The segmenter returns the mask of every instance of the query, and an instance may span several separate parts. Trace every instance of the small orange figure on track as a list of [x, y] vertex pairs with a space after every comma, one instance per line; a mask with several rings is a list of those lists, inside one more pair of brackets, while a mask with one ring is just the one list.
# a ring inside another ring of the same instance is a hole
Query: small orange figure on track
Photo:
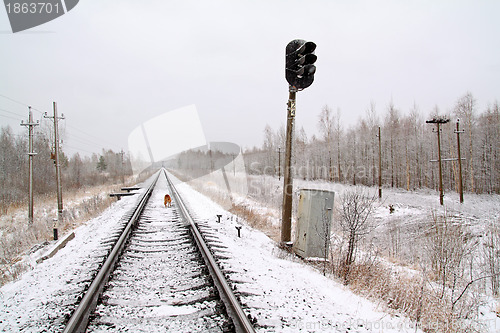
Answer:
[[169, 194], [166, 194], [164, 198], [164, 203], [165, 207], [171, 207], [171, 202], [172, 202], [171, 198]]

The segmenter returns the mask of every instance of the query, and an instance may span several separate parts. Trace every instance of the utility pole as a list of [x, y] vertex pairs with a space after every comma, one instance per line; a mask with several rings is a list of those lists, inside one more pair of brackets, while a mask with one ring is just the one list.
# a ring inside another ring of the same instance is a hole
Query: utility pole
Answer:
[[440, 200], [440, 204], [443, 205], [444, 203], [444, 194], [442, 178], [442, 161], [441, 157], [440, 136], [440, 124], [444, 124], [449, 122], [450, 120], [447, 118], [436, 117], [431, 120], [426, 121], [426, 123], [432, 123], [436, 124], [437, 129], [438, 151], [439, 176], [439, 180]]
[[58, 120], [61, 119], [65, 119], [64, 116], [58, 117], [57, 112], [57, 105], [54, 101], [53, 104], [54, 116], [47, 116], [46, 112], [44, 116], [46, 118], [54, 118], [54, 131], [55, 153], [55, 161], [56, 177], [57, 193], [58, 209], [57, 220], [54, 221], [53, 232], [54, 240], [58, 240], [58, 226], [62, 223], [63, 215], [63, 208], [62, 189], [60, 168], [59, 153], [59, 143]]
[[234, 154], [232, 154], [233, 170], [233, 176], [235, 176], [235, 158], [236, 158]]
[[379, 164], [378, 171], [379, 192], [379, 197], [381, 200], [382, 196], [382, 165], [381, 160], [382, 162], [381, 155], [381, 129], [379, 125], [378, 130], [378, 137], [379, 153], [378, 160]]
[[29, 116], [28, 123], [21, 122], [20, 126], [27, 126], [29, 131], [29, 149], [28, 153], [29, 163], [29, 180], [28, 184], [29, 200], [28, 217], [30, 227], [33, 223], [33, 158], [36, 154], [33, 150], [33, 134], [34, 126], [39, 125], [39, 122], [33, 123], [33, 117], [31, 109], [31, 106], [29, 106]]
[[459, 187], [460, 203], [464, 203], [463, 190], [462, 171], [461, 153], [460, 142], [460, 137], [459, 135], [465, 131], [460, 131], [459, 126], [459, 119], [457, 119], [456, 125], [456, 129], [455, 133], [457, 134], [457, 143], [458, 155], [459, 175]]
[[120, 169], [121, 173], [121, 180], [123, 185], [124, 183], [124, 152], [122, 148], [120, 152], [121, 153], [119, 153], [121, 157], [121, 165]]
[[279, 146], [278, 149], [278, 171], [279, 181], [281, 178], [281, 146]]

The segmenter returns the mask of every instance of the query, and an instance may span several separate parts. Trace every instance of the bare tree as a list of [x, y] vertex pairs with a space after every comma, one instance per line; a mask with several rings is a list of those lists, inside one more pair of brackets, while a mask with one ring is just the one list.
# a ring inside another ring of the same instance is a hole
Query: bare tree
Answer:
[[499, 183], [500, 173], [500, 107], [497, 101], [493, 106], [489, 106], [485, 112], [479, 116], [476, 129], [480, 127], [481, 131], [477, 131], [479, 147], [477, 149], [479, 157], [475, 160], [478, 165], [474, 168], [480, 172], [478, 182], [476, 182], [476, 186], [481, 192], [492, 193], [500, 193], [500, 185]]
[[340, 204], [338, 208], [340, 226], [344, 234], [347, 238], [347, 252], [345, 256], [343, 273], [344, 277], [344, 282], [348, 284], [350, 266], [354, 261], [354, 255], [357, 245], [357, 243], [361, 236], [368, 234], [373, 229], [369, 219], [374, 208], [374, 204], [378, 196], [370, 194], [364, 187], [356, 187], [346, 191], [341, 195], [339, 200]]
[[[376, 177], [378, 173], [374, 171], [377, 170], [378, 148], [378, 141], [377, 137], [378, 133], [379, 121], [376, 111], [376, 106], [374, 101], [371, 101], [370, 106], [366, 111], [366, 125], [368, 129], [366, 134], [367, 136], [366, 143], [371, 149], [369, 153], [371, 157], [371, 171], [372, 179], [371, 186], [377, 183]], [[370, 161], [367, 157], [367, 167]]]
[[425, 248], [430, 260], [432, 269], [436, 277], [441, 283], [440, 298], [443, 298], [447, 287], [452, 283], [452, 279], [457, 275], [459, 270], [462, 271], [461, 265], [466, 255], [468, 248], [466, 245], [468, 237], [464, 228], [460, 224], [451, 222], [447, 215], [441, 216], [433, 212], [431, 225], [427, 233], [427, 244]]
[[319, 116], [318, 127], [325, 141], [327, 148], [326, 152], [327, 152], [328, 167], [329, 171], [328, 177], [330, 181], [333, 181], [334, 177], [333, 171], [332, 150], [334, 130], [335, 118], [331, 109], [326, 104], [322, 110]]
[[[380, 126], [383, 134], [381, 139], [382, 165], [382, 182], [392, 187], [410, 190], [420, 188], [438, 188], [438, 176], [433, 164], [427, 162], [434, 158], [436, 153], [435, 138], [431, 133], [432, 128], [425, 124], [424, 116], [416, 103], [407, 110], [401, 110], [391, 100], [378, 119], [373, 101], [368, 107], [364, 116], [353, 126], [342, 126], [340, 110], [325, 105], [317, 114], [317, 133], [308, 133], [308, 140], [296, 140], [294, 155], [297, 168], [303, 170], [308, 169], [306, 178], [332, 180], [337, 182], [361, 184], [371, 186], [377, 183], [378, 140], [376, 136]], [[491, 104], [482, 113], [478, 112], [476, 100], [468, 92], [451, 107], [449, 118], [460, 118], [461, 129], [466, 132], [460, 136], [462, 142], [462, 156], [465, 160], [463, 171], [464, 189], [478, 193], [500, 193], [500, 146], [499, 142], [500, 107], [498, 102]], [[277, 156], [276, 150], [284, 145], [284, 126], [275, 132], [268, 125], [264, 132], [264, 144], [248, 157], [269, 170], [276, 164]], [[457, 158], [456, 134], [451, 127], [442, 129], [441, 135], [444, 158]], [[443, 187], [447, 190], [457, 187], [458, 171], [457, 161], [443, 165]], [[430, 118], [440, 113], [437, 107], [429, 111]]]
[[471, 92], [467, 92], [465, 95], [458, 99], [455, 108], [455, 113], [457, 117], [465, 120], [466, 131], [468, 135], [469, 143], [469, 152], [468, 160], [469, 164], [470, 180], [470, 188], [471, 192], [475, 192], [474, 159], [474, 147], [473, 142], [474, 132], [474, 128], [476, 124], [476, 116], [475, 111], [476, 101]]
[[326, 275], [327, 266], [327, 262], [329, 257], [330, 249], [330, 244], [332, 240], [331, 228], [332, 214], [332, 208], [325, 207], [321, 211], [321, 219], [320, 224], [316, 225], [315, 232], [322, 243], [317, 245], [321, 245], [321, 249], [323, 262], [323, 275]]
[[266, 153], [266, 159], [265, 164], [275, 170], [275, 174], [277, 170], [276, 166], [277, 166], [275, 162], [276, 157], [275, 149], [277, 152], [277, 148], [275, 145], [275, 135], [272, 129], [269, 125], [266, 125], [266, 126], [264, 130], [264, 138], [263, 149]]
[[[308, 141], [307, 134], [302, 126], [297, 132], [294, 142], [294, 147], [293, 152], [294, 150], [293, 159], [294, 157], [296, 168], [297, 166], [296, 172], [301, 172], [301, 174], [298, 173], [297, 176], [303, 177], [306, 180], [308, 169], [306, 165], [308, 158], [309, 153], [307, 147]], [[314, 153], [310, 155], [315, 155]], [[284, 158], [281, 159], [284, 160]]]
[[398, 141], [400, 122], [400, 117], [399, 110], [395, 108], [392, 100], [389, 105], [387, 110], [386, 121], [386, 126], [388, 129], [390, 140], [390, 155], [391, 183], [391, 187], [399, 187], [398, 177], [399, 173], [399, 157], [398, 155], [399, 151], [398, 149], [399, 145]]
[[500, 294], [500, 226], [497, 224], [492, 224], [489, 228], [484, 245], [484, 254], [486, 261], [488, 274], [492, 277], [490, 279], [491, 285], [491, 291], [493, 296], [498, 297]]
[[337, 169], [338, 175], [338, 180], [340, 183], [342, 178], [341, 161], [341, 148], [340, 150], [341, 144], [341, 140], [343, 129], [340, 121], [341, 115], [341, 111], [339, 107], [337, 110], [337, 115], [334, 128], [335, 128], [335, 133], [337, 144], [337, 161], [338, 171]]

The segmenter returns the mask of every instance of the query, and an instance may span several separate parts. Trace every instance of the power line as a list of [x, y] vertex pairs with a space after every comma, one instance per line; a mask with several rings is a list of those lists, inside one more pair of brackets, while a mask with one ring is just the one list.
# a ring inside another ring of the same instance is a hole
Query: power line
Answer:
[[94, 152], [93, 152], [80, 148], [72, 146], [73, 145], [64, 144], [64, 146], [75, 150], [77, 152], [84, 152], [92, 154], [96, 153]]
[[30, 106], [30, 105], [12, 98], [2, 94], [0, 94], [0, 97], [2, 97], [13, 102], [26, 107], [31, 107], [31, 109], [43, 114], [46, 112], [41, 111], [34, 107]]
[[2, 94], [0, 94], [0, 97], [2, 97], [16, 103], [24, 106], [28, 107], [30, 106], [26, 104], [22, 102], [21, 102], [9, 97]]
[[[66, 141], [72, 141], [88, 146], [92, 147], [96, 147], [96, 146], [100, 148], [105, 149], [102, 144], [106, 142], [103, 140], [88, 133], [66, 123], [65, 122], [65, 127], [72, 129], [68, 132], [66, 132]], [[66, 144], [64, 144], [65, 147], [69, 147], [79, 152], [84, 152], [92, 154], [96, 152], [91, 151]], [[75, 131], [82, 133], [87, 136], [96, 140], [97, 141], [90, 140], [89, 138], [74, 134]], [[107, 142], [108, 143], [118, 149], [117, 146]]]
[[[106, 149], [99, 143], [95, 142], [74, 134], [75, 133], [70, 133], [72, 134], [67, 134], [67, 140], [75, 141], [87, 146], [93, 147], [93, 148], [97, 146], [98, 147], [104, 149]], [[64, 145], [67, 146], [69, 145]]]
[[95, 145], [100, 146], [101, 144], [83, 137], [73, 134], [75, 133], [68, 132], [71, 134], [67, 134], [70, 139], [80, 139], [76, 141], [78, 141], [82, 142], [82, 143]]
[[[97, 141], [89, 140], [85, 138], [79, 137], [82, 140], [89, 142], [93, 145], [101, 146], [103, 143], [107, 144], [116, 149], [121, 149], [117, 145], [98, 137], [81, 130], [73, 126], [66, 124], [65, 126], [83, 134]], [[42, 111], [28, 104], [18, 100], [2, 94], [0, 96], [10, 101], [31, 109], [38, 112], [42, 115], [40, 122], [41, 125], [44, 116], [47, 112]], [[23, 116], [4, 109], [0, 109], [7, 112], [11, 113], [20, 117], [24, 117]], [[0, 116], [16, 120], [20, 120], [23, 118], [15, 119], [8, 116], [0, 115]], [[73, 137], [78, 137], [71, 133], [70, 138], [73, 139]]]
[[68, 139], [75, 141], [77, 141], [83, 144], [90, 146], [98, 146], [100, 145], [96, 143], [91, 141], [74, 135], [75, 134], [70, 134], [69, 136], [68, 134]]
[[1, 115], [0, 113], [0, 117], [8, 118], [11, 119], [16, 120], [18, 121], [22, 119], [23, 118], [16, 118], [9, 116], [5, 115]]
[[101, 143], [97, 143], [90, 140], [87, 141], [94, 143], [93, 144], [101, 145], [103, 142], [115, 147], [116, 148], [118, 148], [119, 147], [115, 145], [117, 144], [114, 144], [105, 140], [103, 140], [100, 138], [85, 132], [73, 126], [66, 124], [66, 127], [70, 128], [79, 132], [87, 136], [95, 139], [101, 142]]
[[19, 114], [2, 108], [0, 108], [0, 112], [1, 111], [11, 114], [21, 117], [24, 117], [24, 115]]

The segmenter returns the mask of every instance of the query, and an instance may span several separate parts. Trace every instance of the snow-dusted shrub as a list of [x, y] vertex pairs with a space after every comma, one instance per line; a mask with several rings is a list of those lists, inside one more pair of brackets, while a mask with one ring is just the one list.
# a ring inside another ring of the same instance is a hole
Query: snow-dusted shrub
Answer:
[[362, 187], [356, 187], [350, 190], [346, 190], [340, 197], [340, 203], [337, 209], [339, 217], [338, 222], [344, 235], [343, 239], [347, 241], [347, 249], [344, 260], [343, 273], [344, 282], [347, 284], [350, 278], [350, 268], [355, 259], [355, 253], [360, 237], [367, 235], [373, 228], [370, 218], [374, 208], [374, 204], [377, 199], [375, 195], [371, 194]]
[[500, 297], [500, 225], [498, 224], [499, 220], [496, 224], [492, 224], [488, 227], [483, 246], [483, 249], [486, 267], [486, 272], [489, 276], [491, 293], [495, 297]]

